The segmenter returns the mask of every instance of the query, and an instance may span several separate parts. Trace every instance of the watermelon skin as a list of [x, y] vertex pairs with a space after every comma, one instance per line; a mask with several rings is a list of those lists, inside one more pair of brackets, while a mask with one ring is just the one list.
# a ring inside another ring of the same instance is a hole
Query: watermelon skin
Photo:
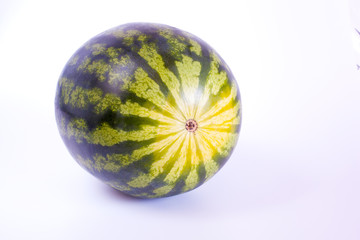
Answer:
[[[166, 25], [145, 23], [129, 23], [106, 31], [91, 39], [75, 52], [64, 68], [58, 82], [55, 101], [56, 120], [60, 134], [68, 150], [81, 167], [110, 186], [134, 197], [145, 198], [167, 197], [189, 191], [201, 185], [210, 178], [223, 166], [230, 156], [236, 144], [239, 135], [241, 119], [240, 93], [235, 78], [222, 58], [206, 43], [192, 34]], [[186, 122], [192, 118], [195, 123], [189, 127]]]

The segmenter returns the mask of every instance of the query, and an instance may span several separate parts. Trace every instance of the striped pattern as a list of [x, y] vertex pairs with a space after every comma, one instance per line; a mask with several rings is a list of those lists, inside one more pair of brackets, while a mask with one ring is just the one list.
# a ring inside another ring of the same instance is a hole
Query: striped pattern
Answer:
[[[82, 167], [111, 186], [133, 196], [147, 198], [170, 196], [191, 190], [199, 186], [215, 174], [223, 165], [229, 157], [237, 141], [240, 127], [241, 111], [239, 91], [236, 82], [224, 61], [204, 42], [192, 35], [168, 26], [138, 23], [124, 25], [107, 31], [93, 38], [77, 51], [67, 63], [59, 80], [56, 97], [56, 117], [60, 133], [71, 154]], [[199, 126], [195, 132], [190, 132], [185, 129], [185, 122], [193, 118]]]

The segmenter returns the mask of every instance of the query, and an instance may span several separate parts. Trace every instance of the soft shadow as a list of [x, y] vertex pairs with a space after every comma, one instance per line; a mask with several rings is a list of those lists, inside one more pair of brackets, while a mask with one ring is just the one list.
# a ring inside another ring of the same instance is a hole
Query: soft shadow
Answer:
[[133, 197], [102, 183], [99, 183], [99, 193], [109, 200], [120, 203], [124, 203], [137, 204], [141, 205], [146, 208], [150, 209], [154, 209], [157, 211], [166, 211], [186, 213], [187, 212], [195, 212], [201, 210], [201, 194], [196, 194], [196, 190], [182, 194], [177, 195], [168, 197], [160, 198], [146, 199]]
[[113, 200], [123, 201], [130, 202], [141, 202], [148, 201], [149, 199], [147, 199], [137, 198], [126, 194], [105, 184], [100, 184], [103, 185], [99, 187], [101, 191], [102, 191], [104, 195]]

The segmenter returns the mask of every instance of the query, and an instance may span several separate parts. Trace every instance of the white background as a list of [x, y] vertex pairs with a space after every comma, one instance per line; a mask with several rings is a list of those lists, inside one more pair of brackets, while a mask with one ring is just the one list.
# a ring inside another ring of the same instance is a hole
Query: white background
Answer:
[[[85, 1], [26, 1], [0, 0], [0, 239], [233, 239], [256, 240], [360, 240], [360, 73], [357, 69], [357, 57], [352, 44], [353, 31], [348, 2], [343, 0], [280, 0], [198, 1], [192, 0], [170, 1], [151, 0]], [[70, 156], [60, 138], [54, 119], [54, 99], [57, 80], [67, 60], [83, 43], [95, 35], [114, 26], [135, 21], [164, 23], [190, 32], [203, 39], [216, 49], [229, 65], [238, 81], [242, 97], [243, 119], [241, 134], [237, 148], [224, 168], [208, 182], [192, 192], [164, 199], [144, 200], [130, 198], [108, 187], [80, 168]]]

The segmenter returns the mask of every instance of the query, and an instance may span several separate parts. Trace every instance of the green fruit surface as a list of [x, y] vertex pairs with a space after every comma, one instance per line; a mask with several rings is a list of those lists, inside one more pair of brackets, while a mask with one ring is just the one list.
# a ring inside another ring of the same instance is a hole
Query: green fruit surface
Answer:
[[[142, 23], [133, 23], [119, 26], [104, 32], [89, 40], [73, 55], [64, 68], [58, 83], [55, 102], [56, 119], [61, 136], [70, 153], [83, 168], [112, 187], [132, 196], [143, 198], [152, 198], [176, 195], [196, 188], [213, 176], [224, 164], [230, 156], [238, 139], [241, 119], [241, 108], [239, 90], [235, 80], [228, 66], [212, 48], [194, 35], [166, 25]], [[191, 131], [185, 125], [191, 118], [198, 126]]]

